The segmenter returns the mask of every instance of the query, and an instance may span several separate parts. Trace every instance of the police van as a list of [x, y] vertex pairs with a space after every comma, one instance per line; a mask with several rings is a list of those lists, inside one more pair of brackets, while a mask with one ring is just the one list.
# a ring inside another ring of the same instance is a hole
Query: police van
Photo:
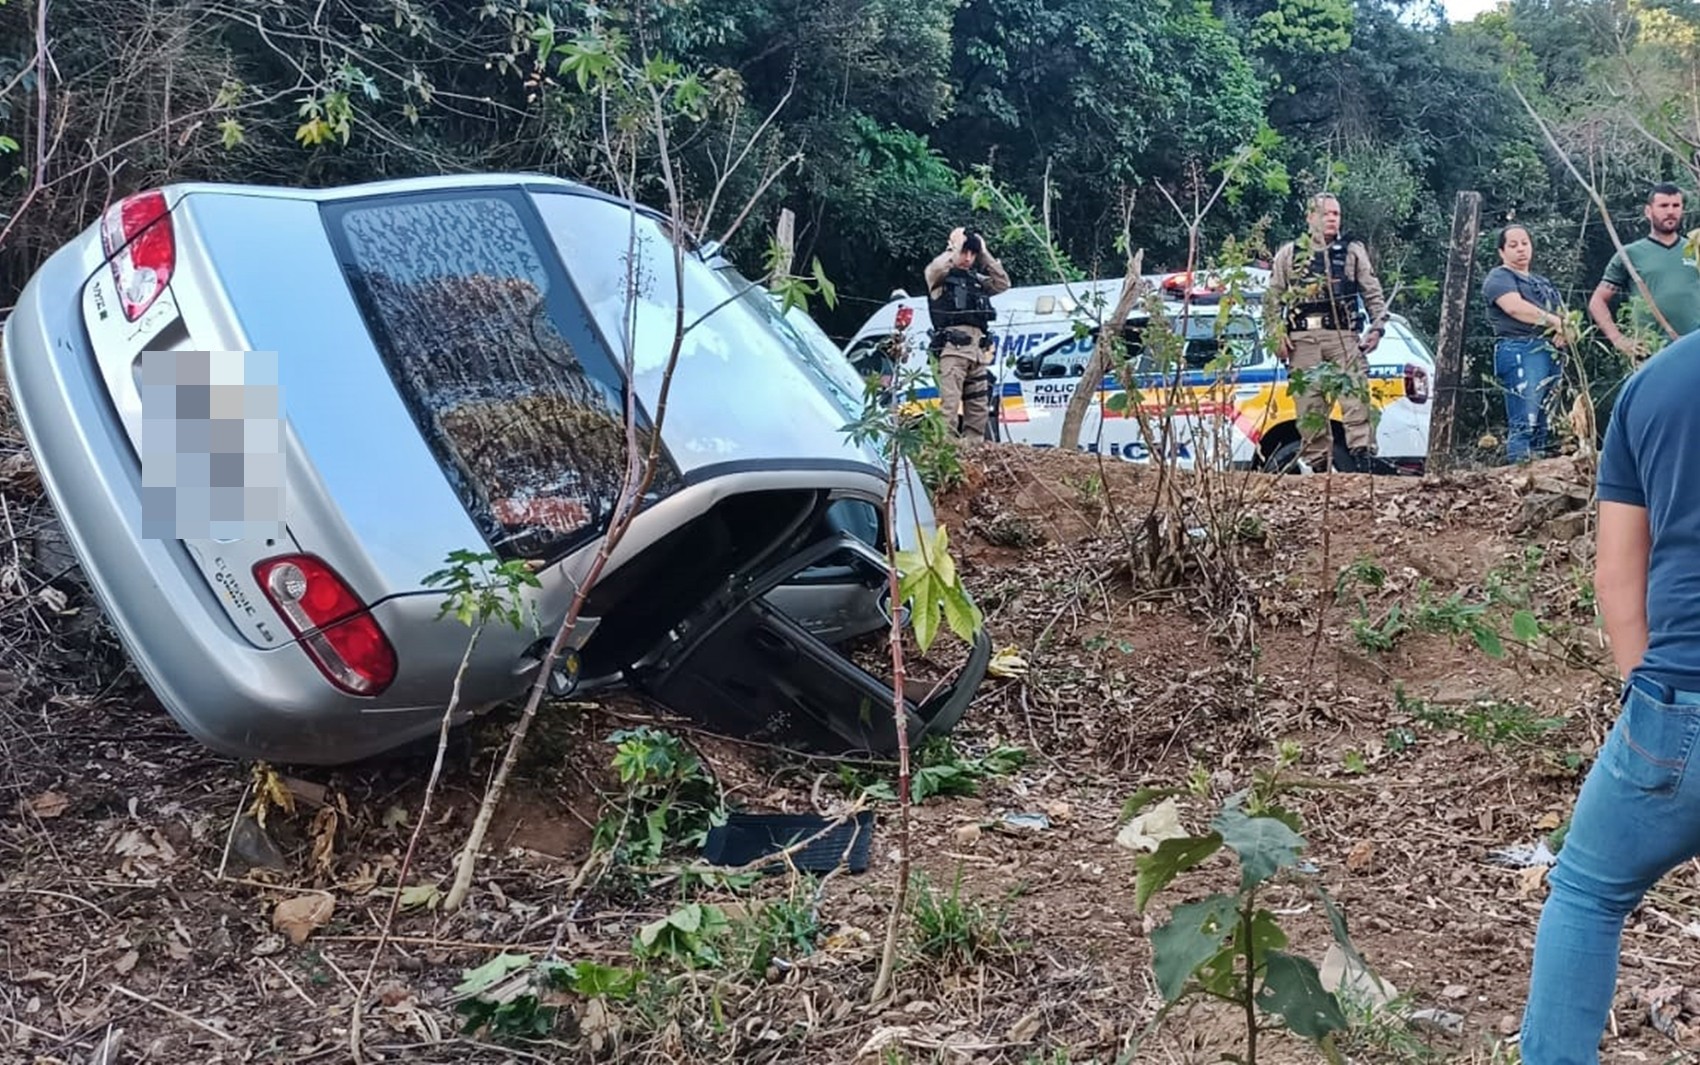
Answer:
[[[989, 298], [996, 316], [986, 330], [992, 345], [994, 365], [1019, 357], [1061, 337], [1075, 337], [1077, 322], [1089, 326], [1107, 318], [1122, 288], [1120, 278], [1013, 288]], [[912, 353], [917, 353], [923, 365], [932, 327], [927, 296], [895, 298], [880, 308], [861, 326], [844, 351], [853, 365], [863, 366], [896, 330], [901, 320]]]
[[[1203, 277], [1195, 284], [1183, 275], [1150, 275], [1145, 280], [1163, 295], [1164, 315], [1180, 349], [1179, 365], [1160, 368], [1145, 347], [1150, 313], [1141, 305], [1124, 328], [1124, 350], [1133, 367], [1134, 395], [1129, 397], [1116, 375], [1105, 374], [1094, 393], [1080, 433], [1080, 449], [1135, 462], [1149, 461], [1154, 447], [1167, 453], [1183, 468], [1199, 461], [1272, 471], [1297, 469], [1300, 439], [1286, 369], [1263, 334], [1260, 297], [1268, 272], [1252, 271], [1246, 302], [1224, 309], [1220, 281]], [[988, 330], [993, 342], [993, 436], [1036, 446], [1057, 446], [1065, 412], [1123, 282], [1117, 280], [1010, 289], [992, 300], [999, 315]], [[1376, 428], [1378, 472], [1420, 473], [1426, 462], [1435, 356], [1404, 318], [1394, 314], [1369, 362], [1369, 392], [1379, 416]], [[926, 367], [929, 324], [926, 299], [904, 298], [881, 307], [845, 346], [845, 355], [862, 374], [875, 371], [901, 321], [909, 368]], [[1332, 420], [1336, 464], [1348, 464], [1338, 407]], [[937, 403], [937, 390], [928, 384], [915, 392], [918, 403]]]

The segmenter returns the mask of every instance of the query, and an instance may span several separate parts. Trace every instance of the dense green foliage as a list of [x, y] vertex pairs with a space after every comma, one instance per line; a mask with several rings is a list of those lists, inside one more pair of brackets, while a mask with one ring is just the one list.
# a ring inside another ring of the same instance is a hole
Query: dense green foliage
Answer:
[[[1201, 230], [1207, 252], [1232, 236], [1266, 252], [1299, 227], [1302, 196], [1325, 186], [1341, 190], [1348, 230], [1366, 239], [1397, 288], [1396, 307], [1426, 328], [1434, 324], [1433, 292], [1456, 191], [1483, 192], [1487, 227], [1510, 216], [1532, 225], [1537, 264], [1580, 302], [1612, 249], [1596, 211], [1511, 89], [1522, 89], [1583, 173], [1598, 183], [1626, 240], [1640, 230], [1639, 199], [1649, 181], [1674, 177], [1691, 184], [1697, 17], [1688, 6], [1593, 0], [1512, 0], [1467, 24], [1450, 25], [1432, 2], [1374, 0], [616, 0], [604, 7], [557, 0], [285, 0], [260, 6], [217, 0], [125, 0], [48, 6], [48, 83], [37, 87], [35, 3], [0, 3], [0, 307], [44, 256], [119, 194], [177, 178], [315, 184], [483, 168], [543, 170], [611, 187], [626, 173], [642, 198], [663, 200], [653, 147], [636, 143], [631, 105], [596, 92], [599, 48], [623, 40], [634, 57], [665, 56], [692, 74], [675, 145], [704, 236], [723, 236], [766, 178], [773, 181], [731, 238], [733, 254], [757, 274], [780, 206], [797, 215], [797, 262], [818, 258], [844, 297], [826, 324], [846, 334], [895, 287], [911, 288], [951, 226], [973, 217], [1022, 283], [1046, 281], [1056, 270], [1042, 252], [1046, 225], [1075, 270], [1117, 272], [1123, 227], [1153, 268], [1184, 266], [1187, 228], [1181, 215], [1229, 181]], [[990, 179], [1010, 195], [976, 211], [963, 182]], [[747, 142], [751, 149], [705, 217], [715, 184]], [[1480, 263], [1494, 262], [1485, 230]]]

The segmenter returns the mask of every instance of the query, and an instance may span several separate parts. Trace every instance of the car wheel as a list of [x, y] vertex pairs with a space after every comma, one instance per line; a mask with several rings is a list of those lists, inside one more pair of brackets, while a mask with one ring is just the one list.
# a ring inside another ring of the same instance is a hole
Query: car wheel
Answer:
[[[1282, 474], [1287, 473], [1296, 474], [1302, 472], [1300, 465], [1301, 439], [1294, 438], [1286, 441], [1275, 449], [1263, 463], [1263, 472]], [[1332, 464], [1337, 471], [1346, 471], [1352, 469], [1353, 460], [1349, 450], [1341, 441], [1335, 440], [1332, 453]]]

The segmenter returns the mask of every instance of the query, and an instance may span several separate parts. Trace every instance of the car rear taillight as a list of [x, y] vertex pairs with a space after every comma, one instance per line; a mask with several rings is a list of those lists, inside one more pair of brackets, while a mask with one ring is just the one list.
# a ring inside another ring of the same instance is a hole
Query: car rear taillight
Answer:
[[155, 190], [127, 197], [108, 208], [100, 220], [103, 251], [109, 258], [115, 285], [127, 320], [136, 322], [165, 289], [172, 275], [175, 257], [174, 235], [163, 191]]
[[337, 573], [323, 561], [311, 555], [288, 555], [257, 562], [253, 570], [257, 583], [326, 677], [341, 689], [357, 695], [377, 695], [394, 680], [397, 659], [389, 641], [366, 608]]
[[1428, 370], [1423, 366], [1408, 362], [1404, 369], [1405, 396], [1414, 403], [1426, 403], [1430, 397], [1430, 386]]

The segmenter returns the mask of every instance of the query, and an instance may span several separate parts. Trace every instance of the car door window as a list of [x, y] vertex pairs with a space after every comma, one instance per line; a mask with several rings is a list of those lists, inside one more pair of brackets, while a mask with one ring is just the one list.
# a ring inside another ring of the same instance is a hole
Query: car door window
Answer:
[[1225, 319], [1216, 314], [1189, 316], [1186, 323], [1183, 357], [1187, 370], [1207, 370], [1215, 367], [1223, 369], [1253, 365], [1262, 360], [1258, 331], [1254, 318], [1242, 315], [1234, 315]]
[[[1032, 356], [1019, 356], [1016, 360], [1016, 377], [1023, 380], [1046, 379], [1073, 379], [1083, 375], [1101, 330], [1095, 326], [1081, 336], [1064, 340]], [[1155, 368], [1144, 348], [1144, 323], [1135, 321], [1128, 324], [1124, 330], [1123, 356], [1132, 363], [1132, 372], [1137, 375], [1151, 373]]]

